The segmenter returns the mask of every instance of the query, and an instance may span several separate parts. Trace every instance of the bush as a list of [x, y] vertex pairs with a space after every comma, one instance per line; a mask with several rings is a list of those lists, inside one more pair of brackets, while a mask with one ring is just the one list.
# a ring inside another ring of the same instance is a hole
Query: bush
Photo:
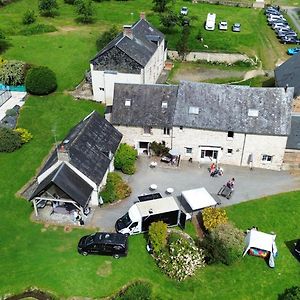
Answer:
[[228, 222], [228, 218], [225, 210], [220, 208], [214, 208], [210, 207], [212, 208], [205, 208], [202, 212], [203, 223], [206, 229], [209, 230], [210, 230], [217, 227], [217, 226], [221, 224], [225, 224]]
[[204, 267], [204, 253], [202, 249], [198, 249], [192, 241], [182, 238], [180, 238], [170, 244], [168, 251], [161, 252], [156, 258], [158, 265], [169, 277], [179, 281], [183, 280], [190, 276], [194, 275], [196, 270], [201, 267]]
[[8, 109], [7, 111], [6, 109], [5, 115], [8, 116], [16, 116], [17, 115], [17, 111], [14, 109]]
[[24, 35], [26, 36], [38, 34], [44, 33], [53, 32], [57, 31], [56, 27], [52, 25], [40, 24], [31, 24], [20, 30], [19, 33], [20, 35]]
[[35, 12], [34, 10], [28, 10], [24, 13], [23, 17], [22, 22], [24, 25], [28, 25], [34, 23], [36, 21], [36, 17]]
[[118, 296], [113, 299], [115, 300], [151, 300], [152, 298], [152, 289], [150, 284], [146, 282], [139, 281], [135, 283], [126, 288], [124, 291], [120, 292]]
[[73, 5], [75, 1], [76, 0], [65, 0], [63, 1], [67, 4], [69, 4]]
[[300, 287], [298, 286], [293, 286], [293, 287], [285, 289], [284, 293], [278, 296], [278, 299], [281, 300], [300, 300]]
[[102, 33], [98, 39], [96, 41], [96, 46], [98, 51], [102, 50], [106, 45], [116, 37], [119, 32], [117, 27], [115, 25], [108, 30]]
[[14, 130], [17, 134], [18, 133], [21, 139], [21, 142], [22, 144], [27, 143], [33, 138], [32, 134], [26, 129], [22, 128], [18, 128]]
[[0, 69], [0, 82], [6, 85], [20, 85], [24, 84], [25, 77], [29, 66], [24, 62], [15, 60], [11, 60], [3, 63]]
[[53, 17], [59, 13], [57, 12], [58, 6], [56, 0], [39, 0], [38, 5], [39, 10], [41, 15], [47, 17]]
[[76, 11], [78, 15], [78, 16], [77, 20], [82, 23], [92, 23], [93, 21], [93, 17], [92, 19], [93, 13], [92, 1], [90, 0], [76, 0], [74, 3], [76, 7]]
[[162, 251], [166, 247], [167, 243], [167, 234], [168, 236], [167, 229], [167, 223], [166, 225], [163, 221], [159, 221], [151, 224], [149, 228], [149, 237], [151, 244], [153, 248], [153, 252], [157, 254]]
[[165, 146], [165, 145], [161, 143], [158, 143], [155, 141], [150, 144], [150, 149], [154, 152], [156, 156], [162, 156], [168, 154], [170, 150], [171, 149]]
[[100, 194], [103, 199], [104, 203], [111, 203], [117, 200], [123, 199], [127, 197], [131, 194], [131, 188], [124, 182], [122, 178], [119, 174], [115, 172], [110, 172], [107, 177], [107, 181], [104, 189]]
[[21, 147], [21, 138], [18, 133], [17, 133], [10, 129], [6, 128], [0, 128], [0, 152], [12, 152]]
[[241, 257], [243, 252], [244, 237], [244, 233], [229, 223], [225, 224], [222, 224], [211, 230], [209, 234], [201, 241], [199, 241], [199, 246], [205, 250], [206, 259], [209, 264], [214, 263], [220, 262], [227, 265], [231, 265], [235, 261]]
[[114, 164], [114, 165], [117, 170], [122, 170], [123, 173], [131, 175], [135, 172], [135, 167], [134, 165], [137, 158], [137, 151], [132, 147], [124, 143], [120, 145], [115, 155]]
[[51, 93], [55, 91], [57, 87], [56, 78], [55, 73], [47, 67], [41, 66], [37, 67], [35, 67], [29, 70], [26, 77], [25, 82], [26, 90], [30, 93], [34, 95], [46, 95]]

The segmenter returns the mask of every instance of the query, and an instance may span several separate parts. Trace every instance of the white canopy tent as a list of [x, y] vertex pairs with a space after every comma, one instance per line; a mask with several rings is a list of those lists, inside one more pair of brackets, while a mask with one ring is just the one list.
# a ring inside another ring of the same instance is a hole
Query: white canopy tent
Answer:
[[245, 238], [245, 242], [246, 246], [243, 256], [247, 253], [250, 248], [255, 248], [263, 250], [270, 251], [273, 255], [275, 257], [277, 252], [277, 248], [275, 243], [276, 235], [269, 234], [261, 232], [255, 229], [251, 229], [247, 234]]
[[199, 210], [208, 207], [215, 206], [218, 204], [217, 203], [214, 199], [204, 187], [201, 187], [203, 188], [199, 188], [185, 191], [182, 192], [182, 196], [186, 201], [189, 205], [193, 211]]

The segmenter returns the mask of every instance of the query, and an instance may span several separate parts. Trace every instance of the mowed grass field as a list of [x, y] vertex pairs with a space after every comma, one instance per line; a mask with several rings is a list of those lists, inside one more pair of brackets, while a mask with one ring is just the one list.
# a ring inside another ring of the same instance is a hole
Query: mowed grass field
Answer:
[[[96, 22], [91, 25], [79, 25], [74, 22], [75, 14], [72, 7], [59, 2], [60, 8], [60, 16], [53, 19], [45, 19], [39, 18], [39, 22], [53, 24], [58, 28], [58, 32], [27, 37], [16, 35], [21, 28], [22, 13], [29, 8], [35, 8], [37, 1], [21, 0], [0, 10], [0, 27], [7, 34], [11, 47], [2, 55], [8, 59], [18, 59], [34, 64], [48, 66], [55, 71], [58, 81], [58, 92], [44, 97], [29, 97], [21, 111], [18, 127], [27, 128], [34, 136], [32, 141], [13, 153], [0, 153], [0, 201], [1, 205], [0, 220], [0, 296], [18, 293], [29, 287], [35, 287], [51, 292], [61, 299], [76, 296], [91, 298], [100, 298], [116, 292], [123, 286], [136, 279], [145, 279], [153, 285], [154, 293], [162, 299], [276, 299], [277, 295], [286, 288], [299, 283], [300, 269], [299, 264], [290, 253], [286, 243], [299, 237], [299, 217], [300, 211], [299, 192], [284, 194], [231, 207], [227, 209], [230, 219], [243, 230], [254, 225], [267, 232], [274, 231], [278, 235], [277, 240], [279, 255], [275, 269], [269, 269], [263, 260], [252, 257], [247, 257], [230, 267], [219, 265], [210, 266], [198, 272], [196, 276], [182, 283], [174, 282], [162, 274], [145, 250], [146, 241], [143, 235], [130, 237], [129, 254], [127, 258], [116, 260], [109, 257], [93, 256], [83, 257], [78, 254], [76, 248], [79, 237], [92, 231], [79, 228], [67, 233], [61, 227], [47, 226], [31, 222], [30, 215], [33, 210], [30, 204], [16, 194], [35, 174], [37, 169], [53, 145], [54, 139], [61, 140], [73, 126], [94, 109], [103, 115], [104, 107], [97, 103], [86, 101], [76, 101], [65, 92], [71, 90], [80, 82], [89, 66], [89, 60], [96, 52], [95, 41], [100, 32], [114, 24], [121, 26], [137, 19], [139, 11], [145, 10], [154, 24], [158, 20], [157, 16], [151, 13], [151, 1], [106, 2], [95, 4]], [[197, 8], [197, 13], [204, 16], [206, 12], [222, 6], [205, 5]], [[229, 47], [238, 51], [240, 46], [251, 50], [251, 45], [242, 44], [245, 38]], [[253, 19], [263, 17], [259, 11], [254, 12]], [[177, 2], [177, 9], [188, 2]], [[229, 15], [238, 22], [233, 10]], [[195, 232], [190, 224], [187, 232]], [[175, 44], [175, 38], [170, 40], [170, 45]], [[254, 11], [245, 9], [245, 15]], [[259, 45], [255, 38], [252, 45]], [[225, 6], [222, 11], [228, 11]]]

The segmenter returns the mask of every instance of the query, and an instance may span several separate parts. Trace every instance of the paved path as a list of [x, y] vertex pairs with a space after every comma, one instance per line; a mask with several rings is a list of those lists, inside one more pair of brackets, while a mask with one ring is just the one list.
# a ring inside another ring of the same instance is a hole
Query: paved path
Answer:
[[300, 8], [292, 7], [284, 7], [282, 8], [286, 10], [288, 15], [291, 19], [292, 20], [294, 25], [299, 33], [300, 33], [300, 21], [299, 17], [297, 13], [300, 9]]
[[7, 109], [11, 109], [16, 105], [22, 106], [25, 102], [24, 99], [26, 95], [26, 92], [11, 92], [12, 96], [9, 100], [8, 100], [1, 106], [0, 107], [0, 120], [1, 120], [5, 117]]
[[[207, 166], [201, 166], [197, 163], [182, 162], [179, 168], [159, 163], [157, 167], [152, 169], [148, 166], [152, 160], [150, 158], [140, 157], [137, 163], [137, 171], [136, 175], [125, 177], [132, 189], [132, 195], [127, 199], [111, 205], [105, 205], [95, 210], [92, 220], [92, 225], [102, 230], [114, 230], [115, 221], [121, 216], [126, 213], [129, 207], [137, 200], [137, 196], [143, 193], [149, 193], [149, 186], [155, 183], [158, 187], [157, 191], [164, 196], [167, 188], [170, 187], [174, 188], [173, 196], [179, 198], [182, 191], [201, 187], [205, 187], [215, 198], [219, 198], [222, 206], [226, 206], [270, 195], [293, 190], [300, 189], [300, 177], [295, 177], [284, 171], [279, 172], [261, 169], [256, 169], [252, 171], [245, 167], [223, 166], [224, 170], [224, 177], [211, 178], [208, 173]], [[217, 193], [221, 186], [233, 176], [236, 180], [236, 188], [234, 194], [230, 200], [217, 196]]]

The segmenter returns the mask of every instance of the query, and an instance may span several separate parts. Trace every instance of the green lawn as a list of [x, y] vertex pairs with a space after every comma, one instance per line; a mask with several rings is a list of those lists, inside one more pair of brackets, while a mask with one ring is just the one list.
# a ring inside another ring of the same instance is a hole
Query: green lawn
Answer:
[[[73, 100], [64, 90], [70, 90], [80, 82], [92, 56], [96, 53], [95, 41], [99, 32], [114, 23], [120, 25], [129, 23], [137, 18], [139, 11], [144, 10], [149, 13], [152, 5], [151, 1], [139, 0], [124, 2], [120, 1], [104, 2], [96, 5], [97, 22], [89, 26], [78, 25], [73, 21], [74, 14], [71, 6], [63, 5], [61, 0], [60, 17], [53, 19], [40, 19], [41, 22], [54, 24], [59, 30], [55, 33], [26, 37], [16, 35], [20, 27], [21, 14], [28, 8], [32, 8], [37, 1], [21, 0], [0, 10], [0, 26], [9, 36], [11, 47], [3, 56], [9, 59], [20, 59], [35, 64], [48, 66], [56, 72], [59, 86], [58, 92], [45, 97], [30, 97], [21, 111], [19, 126], [27, 128], [34, 136], [33, 141], [11, 154], [0, 153], [0, 202], [2, 206], [0, 214], [0, 243], [1, 247], [0, 264], [0, 296], [9, 293], [20, 293], [23, 289], [34, 286], [52, 292], [60, 298], [73, 296], [92, 297], [103, 297], [119, 290], [122, 286], [135, 279], [145, 279], [153, 284], [155, 294], [165, 299], [275, 299], [277, 294], [285, 288], [298, 283], [300, 268], [287, 249], [285, 242], [299, 238], [298, 222], [300, 210], [299, 192], [280, 195], [227, 208], [231, 219], [242, 229], [257, 225], [261, 230], [274, 231], [278, 234], [279, 256], [275, 270], [269, 269], [263, 261], [257, 258], [247, 257], [231, 267], [219, 265], [211, 266], [199, 271], [195, 277], [182, 283], [173, 282], [161, 273], [150, 256], [145, 252], [145, 240], [142, 235], [130, 237], [130, 248], [128, 257], [120, 260], [98, 256], [83, 257], [77, 254], [76, 247], [79, 237], [89, 231], [78, 229], [66, 234], [62, 228], [52, 227], [45, 228], [43, 225], [30, 222], [31, 204], [16, 196], [17, 191], [33, 176], [54, 143], [54, 135], [58, 141], [65, 136], [69, 129], [94, 109], [103, 114], [103, 106], [93, 102]], [[233, 38], [228, 48], [238, 51], [245, 50], [250, 52], [257, 47], [260, 34], [258, 28], [263, 16], [258, 11], [205, 5], [191, 5], [192, 14], [199, 14], [199, 23], [209, 10], [213, 10], [223, 17], [228, 17], [228, 21], [243, 21], [244, 32], [240, 35], [234, 35], [230, 32], [224, 33], [224, 43], [228, 39], [225, 34]], [[257, 29], [250, 29], [250, 20], [258, 17]], [[157, 17], [150, 14], [149, 19], [157, 23]], [[194, 234], [193, 228], [189, 224], [187, 232]], [[216, 38], [219, 33], [215, 32], [207, 40]], [[185, 2], [178, 2], [175, 9], [179, 9]], [[170, 45], [175, 44], [175, 38], [170, 37]]]

